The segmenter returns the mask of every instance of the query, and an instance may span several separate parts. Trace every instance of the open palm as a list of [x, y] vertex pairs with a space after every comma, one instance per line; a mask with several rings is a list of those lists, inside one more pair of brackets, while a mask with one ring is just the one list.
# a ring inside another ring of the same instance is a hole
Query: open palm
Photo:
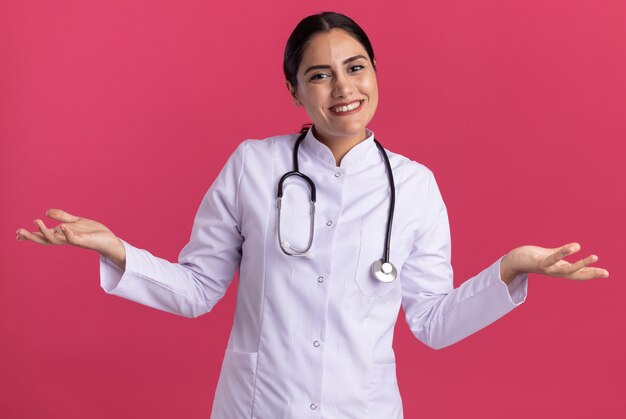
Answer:
[[60, 209], [51, 209], [46, 212], [47, 217], [62, 222], [53, 228], [48, 228], [42, 220], [36, 219], [34, 222], [39, 231], [30, 232], [22, 228], [17, 230], [17, 240], [29, 240], [44, 245], [71, 245], [97, 251], [104, 254], [118, 243], [117, 237], [104, 225], [96, 221], [89, 219], [72, 215]]
[[587, 266], [598, 261], [597, 255], [590, 255], [573, 263], [562, 259], [579, 251], [581, 247], [578, 243], [569, 243], [556, 248], [545, 248], [537, 246], [529, 245], [519, 247], [513, 250], [505, 257], [507, 264], [517, 273], [521, 272], [534, 273], [555, 277], [564, 278], [575, 280], [586, 280], [594, 278], [606, 278], [609, 274], [607, 270], [597, 267]]

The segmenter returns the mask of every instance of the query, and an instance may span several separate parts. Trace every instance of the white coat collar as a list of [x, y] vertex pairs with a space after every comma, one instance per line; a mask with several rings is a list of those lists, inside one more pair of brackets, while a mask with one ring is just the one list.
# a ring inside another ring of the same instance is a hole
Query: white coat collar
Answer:
[[[376, 146], [374, 142], [374, 133], [366, 128], [367, 138], [362, 141], [349, 150], [347, 154], [342, 159], [340, 165], [341, 169], [351, 170], [373, 162], [377, 162], [380, 157]], [[336, 162], [331, 150], [314, 136], [312, 126], [308, 131], [301, 145], [301, 149], [314, 155], [324, 162], [336, 167]]]

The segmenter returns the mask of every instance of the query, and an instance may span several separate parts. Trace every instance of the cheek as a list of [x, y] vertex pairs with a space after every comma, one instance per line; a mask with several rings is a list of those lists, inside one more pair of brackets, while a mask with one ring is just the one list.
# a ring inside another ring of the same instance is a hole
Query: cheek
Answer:
[[374, 77], [369, 83], [369, 88], [372, 93], [372, 96], [378, 97], [378, 90], [377, 81]]
[[369, 96], [371, 100], [373, 100], [378, 97], [378, 92], [377, 81], [375, 77], [368, 77], [361, 80], [360, 86], [360, 90], [365, 94]]
[[317, 112], [321, 108], [325, 106], [325, 102], [323, 89], [318, 88], [316, 89], [309, 89], [305, 91], [302, 91], [300, 96], [304, 105], [308, 111]]
[[376, 83], [374, 83], [370, 85], [369, 84], [367, 92], [370, 104], [371, 112], [375, 112], [378, 102], [378, 92], [377, 88]]
[[377, 82], [376, 78], [369, 78], [366, 80], [364, 80], [362, 87], [363, 88], [362, 92], [368, 96], [369, 107], [369, 114], [370, 118], [372, 118], [377, 109], [378, 101], [378, 91]]

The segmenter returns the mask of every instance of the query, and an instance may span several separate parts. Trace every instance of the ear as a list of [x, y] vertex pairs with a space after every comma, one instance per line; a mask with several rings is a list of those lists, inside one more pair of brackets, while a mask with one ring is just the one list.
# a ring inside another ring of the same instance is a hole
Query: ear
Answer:
[[297, 91], [295, 87], [287, 80], [285, 82], [288, 90], [294, 101], [294, 103], [296, 106], [300, 106], [300, 102], [297, 97]]

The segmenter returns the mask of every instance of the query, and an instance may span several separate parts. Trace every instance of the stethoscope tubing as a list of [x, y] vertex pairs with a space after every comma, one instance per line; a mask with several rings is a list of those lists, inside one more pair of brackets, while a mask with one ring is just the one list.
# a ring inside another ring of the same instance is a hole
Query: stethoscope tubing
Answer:
[[383, 255], [383, 263], [389, 263], [390, 257], [391, 229], [392, 230], [393, 217], [395, 209], [395, 184], [390, 163], [386, 152], [381, 144], [374, 138], [374, 142], [383, 157], [388, 177], [390, 189], [390, 197], [386, 233], [384, 254]]
[[[277, 194], [278, 228], [278, 239], [281, 250], [286, 254], [290, 256], [310, 256], [310, 250], [312, 246], [314, 233], [314, 220], [316, 197], [316, 188], [314, 182], [307, 176], [299, 171], [298, 158], [298, 152], [301, 143], [309, 130], [304, 130], [296, 140], [293, 151], [293, 170], [284, 174], [279, 180]], [[283, 185], [286, 179], [293, 176], [303, 179], [309, 185], [310, 191], [309, 195], [311, 216], [309, 240], [306, 249], [300, 249], [296, 248], [289, 243], [282, 240], [281, 229], [281, 208], [283, 193]], [[391, 234], [393, 219], [395, 208], [395, 184], [392, 169], [386, 152], [380, 142], [374, 138], [373, 140], [383, 158], [390, 188], [390, 197], [383, 255], [382, 260], [376, 260], [372, 265], [372, 273], [379, 280], [383, 282], [392, 282], [397, 277], [397, 272], [390, 260], [390, 254]]]

